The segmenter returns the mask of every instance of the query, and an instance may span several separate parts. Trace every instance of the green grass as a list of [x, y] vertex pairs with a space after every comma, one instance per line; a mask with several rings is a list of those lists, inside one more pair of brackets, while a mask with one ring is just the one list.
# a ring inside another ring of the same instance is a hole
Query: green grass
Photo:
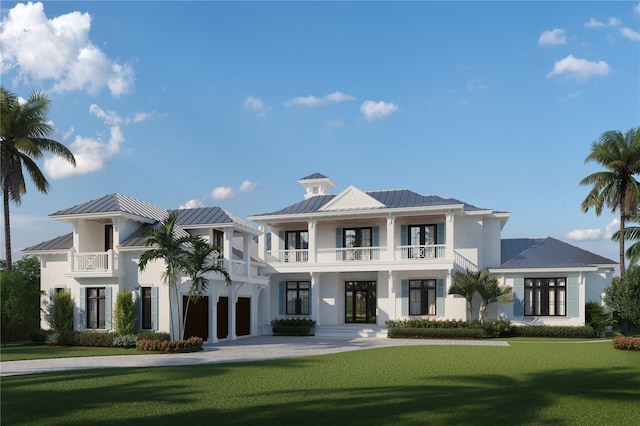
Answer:
[[144, 352], [139, 352], [132, 348], [127, 349], [123, 348], [99, 347], [70, 347], [42, 345], [9, 345], [0, 347], [0, 361], [30, 360], [37, 359], [60, 358], [97, 356], [120, 355], [130, 355], [141, 354]]
[[513, 341], [510, 347], [443, 346], [415, 346], [374, 349], [313, 357], [246, 363], [149, 368], [90, 370], [2, 378], [1, 424], [86, 425], [132, 424], [241, 425], [417, 425], [432, 424], [497, 425], [636, 425], [640, 414], [640, 353], [614, 350], [610, 342], [582, 343], [542, 343]]

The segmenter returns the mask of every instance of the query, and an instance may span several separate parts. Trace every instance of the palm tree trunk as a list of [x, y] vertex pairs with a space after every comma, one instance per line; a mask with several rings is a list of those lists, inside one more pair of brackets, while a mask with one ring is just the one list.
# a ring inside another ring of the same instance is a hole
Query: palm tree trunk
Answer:
[[6, 266], [6, 270], [11, 270], [12, 268], [11, 240], [10, 231], [10, 224], [9, 207], [10, 203], [8, 186], [3, 189], [3, 207], [4, 221], [5, 243]]
[[621, 280], [624, 276], [625, 270], [625, 249], [624, 251], [625, 245], [625, 216], [621, 213], [620, 220], [619, 244], [620, 268], [620, 274]]

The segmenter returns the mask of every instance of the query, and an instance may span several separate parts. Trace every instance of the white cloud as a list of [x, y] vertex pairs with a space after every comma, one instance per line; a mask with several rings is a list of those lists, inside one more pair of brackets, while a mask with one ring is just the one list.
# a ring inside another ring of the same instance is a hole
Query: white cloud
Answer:
[[606, 75], [612, 70], [605, 61], [594, 62], [574, 57], [572, 54], [560, 60], [555, 62], [553, 70], [546, 75], [548, 77], [565, 74], [570, 78], [573, 78], [580, 82], [588, 80], [591, 77], [595, 75]]
[[205, 204], [200, 200], [196, 199], [193, 199], [189, 200], [184, 204], [179, 207], [179, 209], [188, 209], [205, 207]]
[[589, 18], [591, 19], [586, 23], [585, 24], [586, 27], [591, 28], [598, 28], [603, 27], [606, 25], [604, 23], [600, 21], [593, 18]]
[[255, 111], [260, 111], [264, 109], [265, 108], [264, 104], [261, 99], [253, 97], [254, 96], [248, 96], [245, 100], [243, 105], [246, 110]]
[[120, 127], [123, 120], [114, 112], [102, 110], [98, 105], [92, 104], [89, 109], [90, 113], [103, 120], [106, 125], [110, 127], [110, 137], [106, 143], [99, 138], [96, 139], [83, 137], [78, 135], [69, 147], [74, 155], [76, 162], [75, 168], [61, 157], [56, 156], [45, 159], [44, 164], [45, 172], [53, 179], [57, 179], [75, 175], [87, 174], [104, 169], [108, 163], [120, 150], [120, 146], [125, 140]]
[[52, 91], [64, 92], [68, 91], [83, 90], [96, 95], [103, 87], [107, 87], [113, 96], [117, 97], [131, 90], [134, 78], [132, 68], [128, 65], [119, 64], [109, 59], [100, 49], [93, 45], [89, 37], [91, 26], [91, 16], [87, 13], [73, 12], [50, 19], [45, 15], [43, 3], [18, 4], [11, 9], [1, 24], [0, 39], [0, 46], [3, 53], [0, 66], [4, 71], [17, 70], [18, 78], [28, 81], [53, 81]]
[[566, 238], [573, 241], [601, 240], [602, 238], [602, 231], [599, 229], [575, 229], [564, 235]]
[[354, 101], [357, 99], [356, 98], [350, 95], [342, 93], [343, 92], [337, 91], [335, 92], [334, 92], [324, 96], [324, 99], [329, 102], [335, 102]]
[[620, 26], [621, 24], [621, 20], [618, 18], [609, 18], [608, 21], [608, 25], [614, 27]]
[[256, 188], [258, 184], [256, 183], [258, 182], [252, 182], [248, 180], [244, 180], [239, 189], [239, 191], [244, 192], [249, 192]]
[[605, 238], [610, 239], [613, 234], [617, 231], [619, 231], [620, 226], [620, 222], [619, 219], [613, 219], [605, 228]]
[[630, 40], [635, 41], [640, 41], [640, 33], [633, 30], [633, 29], [626, 27], [624, 27], [620, 29], [620, 31], [622, 35]]
[[339, 91], [335, 91], [320, 98], [313, 95], [298, 97], [293, 98], [285, 102], [285, 106], [300, 105], [311, 107], [319, 106], [324, 104], [331, 103], [336, 103], [348, 101], [353, 101], [357, 99], [351, 95], [346, 94]]
[[636, 14], [640, 14], [640, 3], [638, 3], [633, 9]]
[[541, 45], [557, 45], [566, 43], [565, 31], [562, 29], [554, 29], [549, 31], [545, 31], [539, 36], [538, 43]]
[[129, 120], [126, 121], [130, 121], [134, 123], [138, 123], [146, 121], [155, 118], [157, 112], [153, 111], [151, 112], [141, 112], [135, 113], [133, 119]]
[[235, 195], [233, 189], [228, 187], [217, 187], [211, 192], [211, 197], [216, 200], [224, 200], [232, 197]]
[[366, 120], [371, 121], [382, 118], [389, 115], [394, 112], [398, 111], [399, 107], [395, 104], [382, 101], [377, 102], [370, 100], [366, 100], [361, 104], [360, 111], [364, 116]]

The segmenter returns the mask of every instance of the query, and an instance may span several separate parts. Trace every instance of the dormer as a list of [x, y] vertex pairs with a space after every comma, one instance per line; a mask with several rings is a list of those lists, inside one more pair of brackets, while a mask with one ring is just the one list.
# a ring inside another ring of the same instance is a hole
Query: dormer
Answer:
[[305, 198], [306, 199], [316, 196], [323, 195], [327, 195], [329, 190], [336, 187], [335, 183], [331, 179], [324, 175], [319, 173], [315, 173], [308, 176], [302, 178], [298, 180], [298, 183], [305, 187], [306, 191]]

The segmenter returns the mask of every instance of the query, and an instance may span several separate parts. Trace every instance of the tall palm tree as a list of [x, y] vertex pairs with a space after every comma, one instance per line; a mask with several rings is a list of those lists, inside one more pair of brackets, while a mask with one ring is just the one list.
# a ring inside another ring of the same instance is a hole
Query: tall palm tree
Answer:
[[207, 272], [218, 272], [223, 276], [227, 285], [231, 285], [232, 282], [228, 273], [223, 267], [212, 259], [212, 253], [218, 249], [210, 244], [200, 236], [194, 236], [191, 241], [191, 249], [186, 258], [187, 263], [185, 271], [191, 280], [191, 284], [187, 296], [187, 302], [184, 311], [182, 321], [182, 328], [183, 334], [180, 338], [185, 339], [184, 335], [189, 306], [192, 301], [197, 301], [207, 292], [208, 286]]
[[[165, 268], [162, 275], [162, 279], [169, 288], [169, 312], [171, 321], [170, 330], [172, 338], [175, 338], [174, 327], [174, 319], [173, 306], [174, 304], [179, 313], [178, 286], [181, 272], [187, 268], [187, 259], [188, 253], [184, 247], [191, 242], [192, 238], [190, 235], [177, 236], [176, 223], [178, 216], [177, 212], [173, 212], [166, 217], [157, 227], [147, 227], [142, 229], [140, 233], [142, 236], [146, 237], [145, 246], [152, 247], [141, 255], [138, 266], [140, 271], [144, 271], [147, 265], [150, 261], [161, 260], [165, 262]], [[182, 337], [182, 323], [178, 319], [178, 336]], [[171, 301], [172, 295], [173, 290], [174, 303]]]
[[54, 129], [47, 119], [47, 114], [50, 108], [51, 102], [44, 93], [34, 92], [25, 102], [21, 102], [15, 94], [0, 86], [0, 151], [1, 165], [0, 182], [3, 192], [5, 245], [7, 269], [11, 269], [12, 265], [9, 206], [11, 201], [17, 204], [21, 203], [22, 195], [26, 194], [26, 184], [23, 172], [23, 165], [40, 193], [48, 193], [49, 183], [34, 160], [42, 158], [44, 153], [48, 152], [60, 156], [75, 166], [75, 159], [71, 151], [62, 144], [54, 140], [46, 138]]
[[473, 307], [472, 303], [474, 295], [476, 291], [477, 276], [480, 272], [475, 272], [468, 270], [464, 271], [456, 270], [453, 277], [453, 283], [448, 293], [454, 295], [459, 295], [465, 298], [466, 302], [467, 316], [467, 320], [471, 321], [472, 317]]
[[593, 187], [581, 204], [582, 212], [587, 212], [590, 208], [594, 208], [596, 215], [600, 215], [605, 206], [613, 212], [618, 211], [620, 216], [620, 224], [619, 239], [620, 275], [624, 277], [625, 267], [625, 223], [637, 210], [640, 200], [640, 191], [639, 184], [635, 177], [640, 173], [640, 127], [630, 129], [624, 135], [619, 131], [607, 131], [600, 136], [599, 140], [592, 143], [591, 153], [586, 157], [585, 162], [595, 161], [607, 170], [594, 173], [584, 178], [579, 184]]
[[[632, 266], [640, 261], [640, 226], [625, 226], [624, 234], [627, 241], [636, 241], [628, 247], [625, 253], [626, 257], [629, 261], [629, 265]], [[640, 209], [636, 214], [628, 219], [628, 222], [632, 222], [640, 225]], [[620, 232], [616, 231], [612, 236], [612, 240], [616, 241], [620, 241]]]

